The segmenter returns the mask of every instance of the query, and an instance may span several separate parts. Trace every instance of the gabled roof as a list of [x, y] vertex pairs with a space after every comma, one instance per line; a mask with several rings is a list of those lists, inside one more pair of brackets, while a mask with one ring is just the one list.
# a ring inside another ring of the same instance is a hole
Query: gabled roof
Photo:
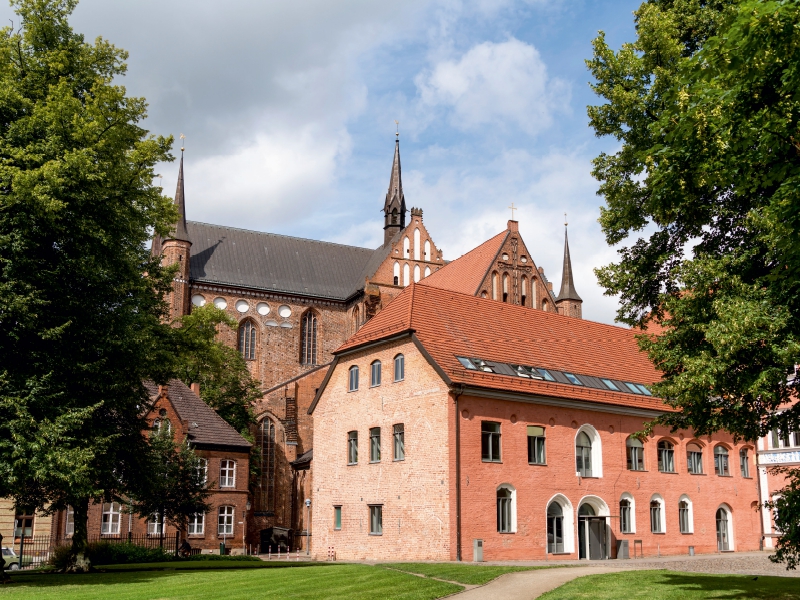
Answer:
[[483, 281], [492, 265], [500, 249], [510, 233], [507, 229], [457, 259], [451, 261], [424, 279], [422, 284], [465, 294], [474, 295], [479, 291], [479, 287]]
[[349, 299], [364, 287], [365, 271], [374, 265], [373, 272], [390, 250], [389, 244], [375, 250], [326, 242], [189, 221], [187, 225], [191, 244], [190, 278], [196, 282], [211, 283], [343, 301]]
[[561, 383], [537, 380], [466, 369], [456, 357], [478, 357], [486, 360], [537, 367], [619, 381], [650, 384], [660, 379], [660, 375], [637, 345], [635, 337], [639, 331], [499, 302], [419, 284], [412, 284], [336, 351], [336, 355], [406, 332], [414, 334], [448, 383], [510, 392], [548, 396], [663, 411], [668, 409], [660, 399]]
[[[172, 379], [167, 386], [167, 395], [181, 420], [189, 423], [188, 434], [189, 440], [194, 444], [202, 446], [218, 446], [240, 448], [246, 452], [252, 445], [186, 385], [178, 379]], [[159, 386], [149, 380], [144, 384], [152, 399], [159, 395]]]

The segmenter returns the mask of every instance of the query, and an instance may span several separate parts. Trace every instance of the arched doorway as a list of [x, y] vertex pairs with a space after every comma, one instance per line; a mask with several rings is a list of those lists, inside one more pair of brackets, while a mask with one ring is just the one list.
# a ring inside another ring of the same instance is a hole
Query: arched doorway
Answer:
[[578, 542], [580, 559], [603, 560], [609, 558], [608, 547], [608, 539], [607, 517], [598, 515], [597, 509], [589, 503], [582, 503], [578, 511]]
[[719, 552], [731, 550], [730, 537], [730, 521], [728, 511], [724, 508], [720, 507], [716, 513], [716, 526], [718, 550]]
[[548, 507], [547, 512], [547, 533], [548, 553], [564, 553], [564, 522], [563, 511], [560, 505], [556, 502], [552, 502]]

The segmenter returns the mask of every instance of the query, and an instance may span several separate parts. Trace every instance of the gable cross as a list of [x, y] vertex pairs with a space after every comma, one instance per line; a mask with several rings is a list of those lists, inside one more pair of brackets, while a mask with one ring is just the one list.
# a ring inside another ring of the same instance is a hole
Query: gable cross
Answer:
[[519, 207], [515, 207], [513, 201], [510, 206], [507, 208], [511, 209], [512, 213], [512, 220], [515, 220], [515, 215], [514, 211], [519, 209], [517, 208]]

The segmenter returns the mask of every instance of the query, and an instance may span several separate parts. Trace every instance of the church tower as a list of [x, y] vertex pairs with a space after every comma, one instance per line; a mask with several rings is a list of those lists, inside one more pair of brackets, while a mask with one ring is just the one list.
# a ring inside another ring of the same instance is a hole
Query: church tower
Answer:
[[573, 277], [566, 225], [565, 222], [565, 240], [562, 278], [560, 291], [556, 301], [557, 310], [561, 314], [578, 318], [582, 318], [582, 300], [575, 288]]
[[177, 186], [174, 201], [179, 213], [178, 220], [174, 225], [169, 236], [161, 240], [157, 235], [153, 242], [153, 252], [159, 251], [162, 256], [162, 265], [178, 264], [179, 268], [173, 283], [173, 290], [169, 295], [167, 299], [170, 309], [170, 319], [173, 320], [189, 312], [190, 292], [189, 288], [190, 266], [190, 251], [191, 245], [186, 224], [183, 165], [183, 148], [181, 148], [181, 156]]
[[387, 193], [383, 210], [385, 216], [384, 235], [384, 246], [388, 244], [397, 233], [405, 228], [406, 206], [402, 187], [400, 157], [399, 150], [399, 132], [397, 136], [389, 187]]

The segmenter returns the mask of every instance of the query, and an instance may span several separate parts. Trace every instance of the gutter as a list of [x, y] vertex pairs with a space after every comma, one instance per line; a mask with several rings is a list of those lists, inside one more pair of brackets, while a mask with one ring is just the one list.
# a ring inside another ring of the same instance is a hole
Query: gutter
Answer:
[[454, 398], [455, 418], [455, 434], [456, 438], [455, 442], [456, 476], [456, 560], [460, 563], [462, 559], [461, 502], [461, 470], [460, 447], [460, 417], [458, 403], [458, 399], [464, 392], [465, 387], [462, 383], [451, 389]]

